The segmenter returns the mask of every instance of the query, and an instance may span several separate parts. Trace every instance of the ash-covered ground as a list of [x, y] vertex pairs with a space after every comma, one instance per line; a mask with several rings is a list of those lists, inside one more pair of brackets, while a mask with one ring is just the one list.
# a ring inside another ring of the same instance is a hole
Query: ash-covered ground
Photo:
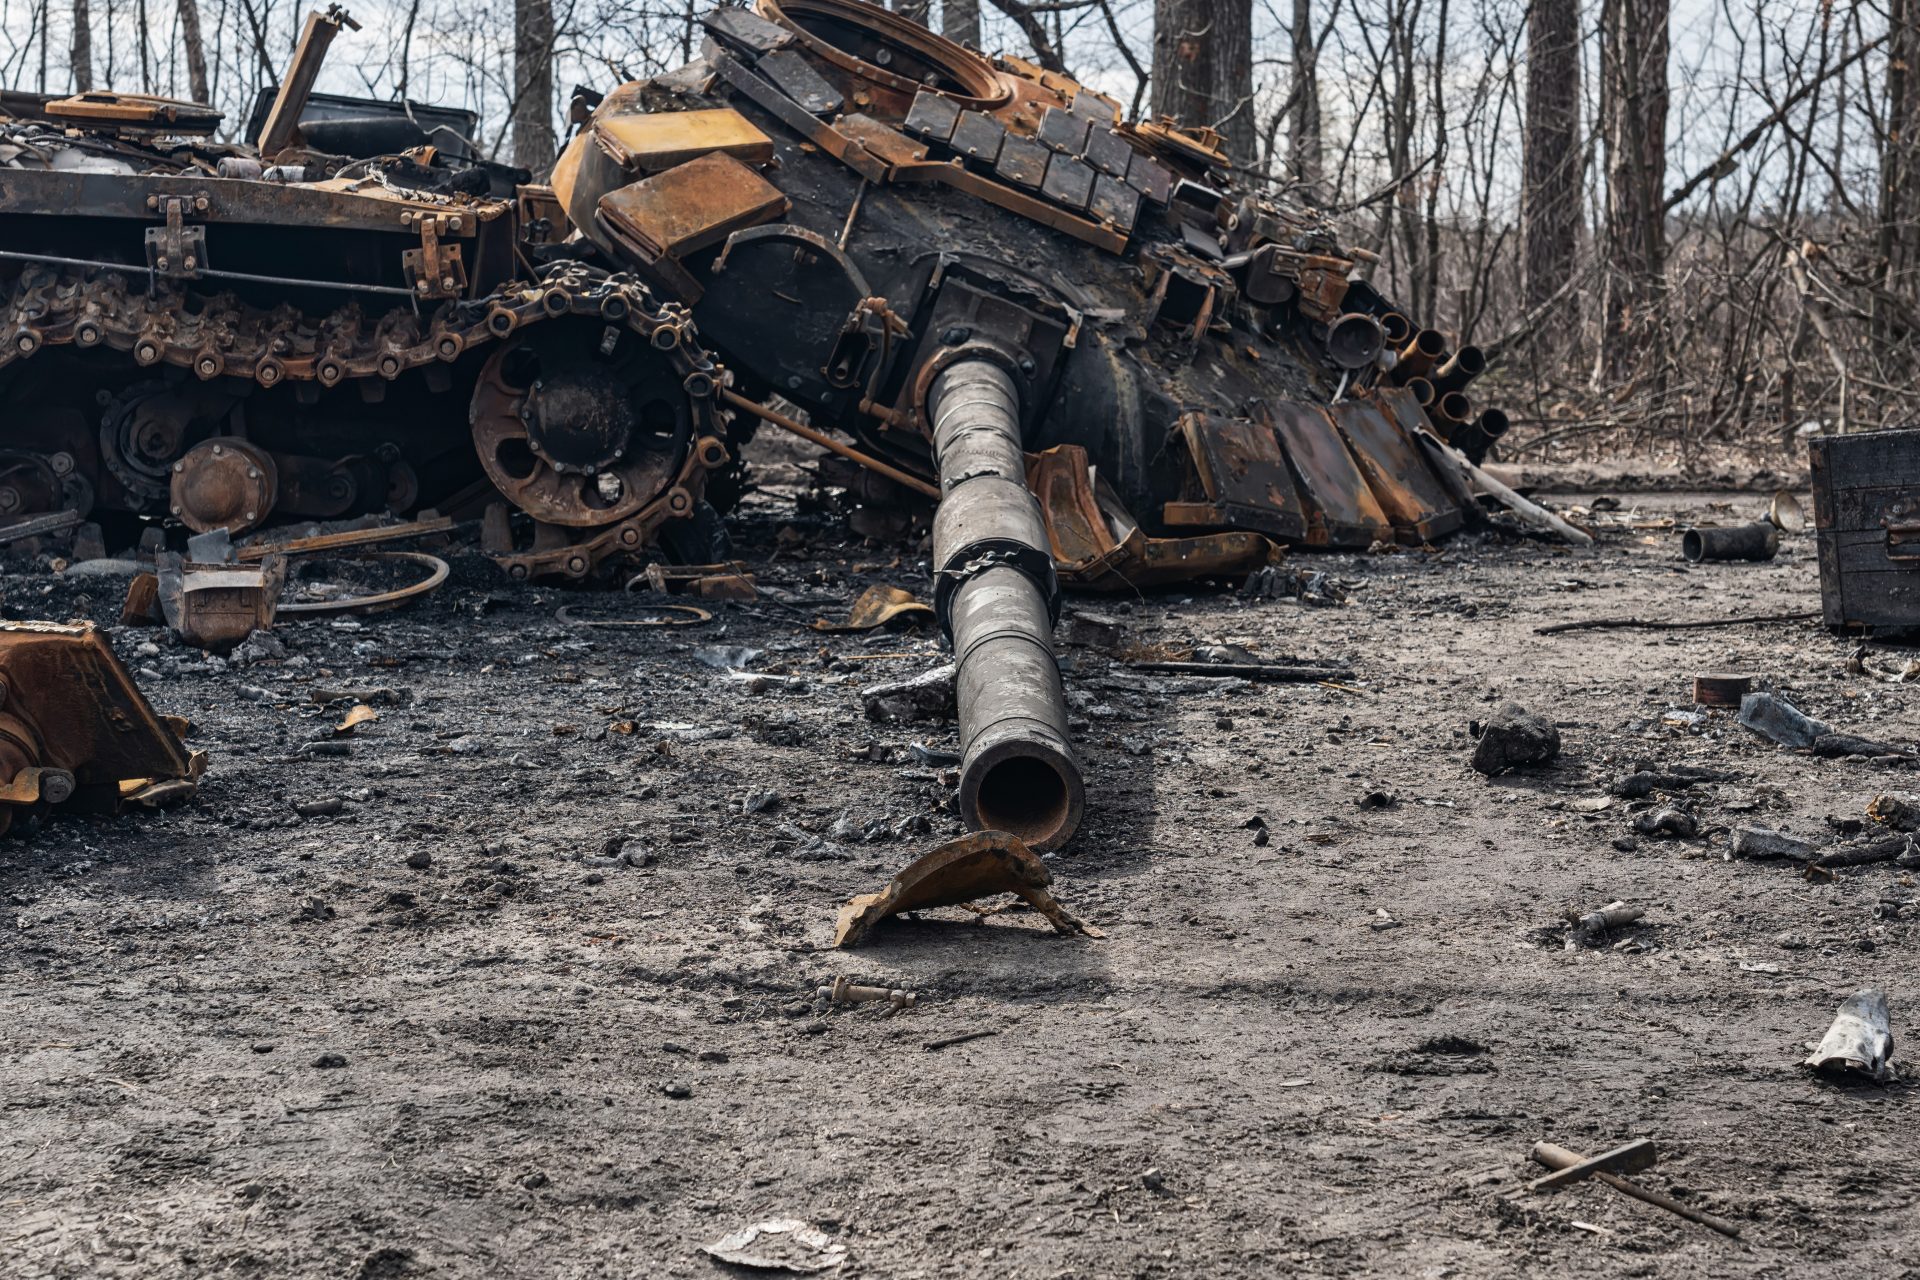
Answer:
[[[1696, 671], [1748, 671], [1837, 728], [1911, 742], [1920, 687], [1878, 676], [1914, 655], [1897, 648], [1850, 672], [1854, 644], [1809, 622], [1694, 632], [1533, 634], [1540, 624], [1592, 616], [1696, 617], [1818, 608], [1812, 538], [1789, 538], [1775, 563], [1685, 566], [1664, 517], [1713, 514], [1705, 497], [1632, 501], [1596, 551], [1467, 535], [1432, 553], [1294, 558], [1349, 585], [1349, 603], [1322, 607], [1201, 589], [1071, 604], [1118, 620], [1122, 646], [1241, 644], [1261, 655], [1351, 659], [1352, 675], [1322, 686], [1143, 675], [1098, 646], [1062, 650], [1090, 792], [1086, 826], [1052, 862], [1059, 898], [1106, 939], [1058, 938], [1031, 912], [890, 921], [860, 950], [830, 949], [836, 908], [960, 829], [943, 772], [910, 749], [952, 750], [952, 724], [870, 722], [858, 691], [940, 661], [928, 633], [822, 636], [803, 624], [840, 615], [866, 584], [923, 585], [923, 556], [854, 545], [775, 495], [753, 501], [736, 530], [767, 597], [684, 629], [598, 629], [556, 620], [641, 617], [640, 597], [503, 585], [470, 561], [427, 603], [383, 618], [285, 625], [230, 664], [129, 629], [115, 640], [159, 710], [190, 717], [213, 766], [195, 802], [115, 821], [66, 819], [0, 845], [1, 1274], [13, 1277], [575, 1277], [724, 1275], [698, 1247], [765, 1218], [805, 1219], [847, 1247], [842, 1276], [1138, 1277], [1909, 1274], [1920, 1264], [1919, 1163], [1905, 1088], [1829, 1084], [1797, 1066], [1846, 995], [1884, 987], [1903, 1043], [1920, 996], [1913, 876], [1881, 864], [1813, 883], [1788, 864], [1726, 860], [1729, 827], [1753, 823], [1818, 837], [1912, 772], [1786, 752], [1689, 703]], [[1526, 1196], [1535, 1139], [1592, 1152], [1653, 1136], [1662, 1159], [1641, 1181], [1740, 1225], [1733, 1241], [1597, 1186]], [[1566, 744], [1557, 767], [1490, 780], [1470, 770], [1470, 725], [1509, 697], [1556, 720]], [[115, 620], [124, 582], [15, 571], [3, 578], [10, 616]], [[1702, 830], [1694, 840], [1632, 836], [1636, 815], [1676, 798], [1609, 795], [1641, 759], [1728, 774], [1681, 797]], [[1647, 912], [1600, 950], [1564, 950], [1564, 913], [1622, 898]], [[918, 993], [912, 1011], [822, 1005], [814, 990], [841, 974]], [[708, 665], [703, 650], [757, 649], [744, 674]], [[379, 714], [347, 737], [334, 730], [356, 695]], [[1757, 517], [1765, 498], [1714, 499]]]

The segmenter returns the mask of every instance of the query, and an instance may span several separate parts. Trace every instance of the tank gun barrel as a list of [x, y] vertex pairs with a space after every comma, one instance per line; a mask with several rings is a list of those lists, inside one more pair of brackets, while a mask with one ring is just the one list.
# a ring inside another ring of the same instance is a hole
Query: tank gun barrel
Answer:
[[929, 399], [942, 498], [934, 522], [935, 604], [953, 646], [962, 753], [959, 795], [962, 816], [970, 828], [1007, 831], [1041, 850], [1056, 848], [1074, 834], [1085, 806], [1084, 780], [1069, 738], [1064, 692], [1051, 641], [1060, 594], [1041, 510], [1025, 483], [1018, 394], [1013, 378], [992, 358], [967, 356], [950, 365], [935, 378]]

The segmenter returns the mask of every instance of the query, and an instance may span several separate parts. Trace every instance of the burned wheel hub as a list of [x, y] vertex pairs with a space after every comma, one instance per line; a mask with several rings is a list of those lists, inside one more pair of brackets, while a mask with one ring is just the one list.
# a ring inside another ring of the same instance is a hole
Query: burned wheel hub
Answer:
[[638, 428], [638, 413], [624, 383], [606, 366], [572, 364], [536, 380], [522, 401], [521, 412], [530, 450], [559, 472], [593, 475], [615, 464], [626, 452]]
[[539, 521], [572, 528], [598, 527], [625, 520], [663, 496], [682, 469], [700, 425], [710, 417], [711, 362], [664, 315], [659, 326], [643, 331], [637, 326], [564, 321], [545, 325], [495, 352], [484, 368], [473, 397], [472, 424], [477, 454], [490, 480], [508, 500]]
[[202, 442], [173, 464], [170, 491], [170, 511], [198, 533], [224, 527], [236, 535], [258, 526], [272, 510], [278, 495], [278, 471], [270, 454], [241, 439], [221, 438]]

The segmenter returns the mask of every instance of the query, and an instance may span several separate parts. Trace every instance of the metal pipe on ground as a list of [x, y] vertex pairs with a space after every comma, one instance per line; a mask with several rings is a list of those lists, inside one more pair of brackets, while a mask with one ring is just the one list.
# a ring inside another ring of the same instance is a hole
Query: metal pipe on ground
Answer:
[[1460, 348], [1429, 376], [1439, 394], [1460, 391], [1486, 370], [1486, 356], [1480, 347], [1467, 345]]
[[1690, 562], [1713, 561], [1765, 561], [1773, 559], [1777, 552], [1779, 543], [1779, 532], [1771, 523], [1757, 522], [1738, 526], [1690, 529], [1683, 532], [1682, 549], [1684, 558]]
[[1052, 644], [1059, 588], [1039, 503], [1026, 488], [1018, 395], [1010, 375], [990, 358], [961, 359], [937, 376], [928, 395], [942, 499], [934, 520], [935, 607], [954, 648], [962, 755], [959, 797], [962, 816], [970, 829], [1007, 831], [1038, 851], [1058, 848], [1076, 831], [1085, 807], [1084, 780], [1069, 739], [1064, 692]]

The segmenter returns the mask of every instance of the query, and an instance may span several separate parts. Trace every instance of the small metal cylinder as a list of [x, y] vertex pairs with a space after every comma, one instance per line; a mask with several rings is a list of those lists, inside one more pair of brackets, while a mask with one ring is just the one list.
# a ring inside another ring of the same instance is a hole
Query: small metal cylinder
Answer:
[[1335, 367], [1347, 370], [1357, 370], [1372, 364], [1381, 355], [1385, 341], [1382, 326], [1371, 316], [1359, 313], [1348, 313], [1341, 316], [1329, 327], [1326, 348], [1328, 358]]
[[1684, 558], [1691, 562], [1714, 561], [1765, 561], [1773, 559], [1778, 550], [1779, 532], [1772, 524], [1763, 521], [1744, 525], [1690, 529], [1683, 532], [1682, 549]]
[[1432, 403], [1435, 397], [1435, 391], [1431, 382], [1424, 378], [1410, 378], [1403, 385], [1413, 396], [1416, 402], [1424, 408]]
[[1411, 339], [1401, 350], [1395, 373], [1397, 381], [1404, 382], [1413, 377], [1427, 377], [1445, 352], [1446, 344], [1444, 336], [1438, 330], [1424, 329], [1416, 332]]
[[1458, 426], [1448, 435], [1448, 441], [1477, 465], [1482, 462], [1491, 444], [1507, 432], [1509, 424], [1507, 414], [1496, 408], [1485, 409], [1472, 423]]
[[935, 605], [954, 647], [962, 758], [959, 798], [962, 818], [972, 830], [1005, 830], [1039, 851], [1060, 847], [1077, 829], [1086, 803], [1083, 778], [1069, 740], [1064, 692], [1052, 644], [1057, 586], [1045, 527], [1037, 501], [1026, 488], [1017, 394], [1010, 376], [990, 359], [961, 360], [935, 378], [929, 398], [942, 497], [934, 527]]
[[1485, 353], [1478, 346], [1468, 345], [1462, 347], [1429, 375], [1437, 390], [1441, 394], [1463, 390], [1474, 379], [1484, 372], [1486, 365]]

